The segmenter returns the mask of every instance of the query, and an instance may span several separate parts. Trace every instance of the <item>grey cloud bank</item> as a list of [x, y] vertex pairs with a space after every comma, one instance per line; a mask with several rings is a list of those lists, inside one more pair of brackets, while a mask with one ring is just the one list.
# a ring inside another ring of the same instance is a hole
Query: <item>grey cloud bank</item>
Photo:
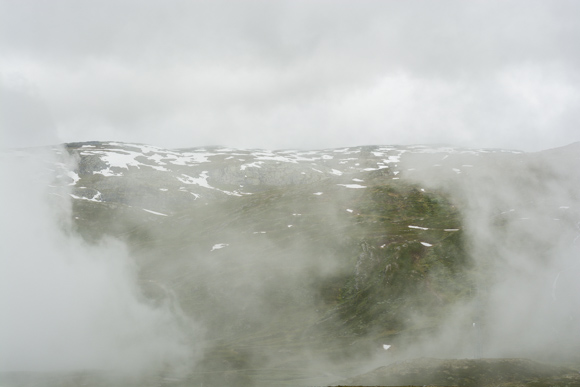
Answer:
[[0, 107], [2, 146], [17, 147], [86, 140], [112, 140], [148, 143], [165, 147], [184, 147], [217, 144], [238, 147], [288, 148], [318, 148], [368, 144], [447, 143], [463, 146], [516, 148], [531, 151], [564, 145], [578, 140], [580, 95], [579, 4], [573, 1], [455, 1], [359, 2], [335, 1], [163, 2], [76, 2], [66, 0], [51, 2], [21, 1], [0, 3]]

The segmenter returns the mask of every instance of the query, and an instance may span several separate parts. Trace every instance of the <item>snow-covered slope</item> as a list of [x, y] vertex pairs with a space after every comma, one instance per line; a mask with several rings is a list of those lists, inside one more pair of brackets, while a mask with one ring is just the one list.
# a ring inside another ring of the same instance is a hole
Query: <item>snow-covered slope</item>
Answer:
[[145, 145], [110, 142], [67, 143], [66, 149], [77, 161], [76, 168], [62, 172], [62, 176], [72, 188], [70, 195], [75, 199], [113, 203], [134, 204], [140, 199], [144, 205], [149, 202], [154, 208], [146, 208], [156, 214], [174, 211], [181, 207], [218, 198], [244, 196], [277, 186], [314, 184], [318, 182], [331, 180], [344, 189], [361, 189], [366, 187], [365, 180], [379, 176], [385, 181], [436, 173], [443, 178], [464, 173], [470, 173], [473, 167], [493, 155], [517, 156], [522, 152], [484, 149], [464, 149], [448, 147], [408, 146], [367, 146], [308, 151], [288, 150], [245, 150], [220, 147], [209, 147], [171, 150]]

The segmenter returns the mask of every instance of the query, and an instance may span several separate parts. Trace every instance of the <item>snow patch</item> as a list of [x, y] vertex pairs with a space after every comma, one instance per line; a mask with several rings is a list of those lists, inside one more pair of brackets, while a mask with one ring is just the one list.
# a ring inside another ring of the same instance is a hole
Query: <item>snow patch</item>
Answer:
[[230, 245], [226, 243], [220, 243], [213, 245], [213, 246], [210, 252], [216, 250], [221, 249]]
[[145, 211], [149, 213], [161, 216], [167, 216], [169, 215], [158, 212], [146, 209], [142, 209]]
[[94, 152], [97, 153], [102, 153], [101, 159], [107, 163], [111, 167], [113, 167], [125, 169], [129, 169], [129, 166], [140, 168], [142, 164], [134, 159], [141, 154], [136, 152], [126, 151], [109, 151], [107, 152]]
[[244, 171], [245, 170], [249, 167], [254, 168], [261, 168], [261, 166], [259, 166], [265, 162], [262, 161], [256, 161], [256, 162], [245, 164], [244, 164], [240, 166], [240, 170]]
[[68, 184], [69, 186], [76, 185], [76, 184], [80, 179], [79, 175], [73, 171], [67, 171], [67, 175], [73, 180], [73, 182]]
[[97, 193], [91, 198], [90, 198], [79, 196], [72, 194], [69, 193], [69, 194], [72, 198], [80, 200], [84, 200], [94, 202], [102, 202], [101, 192], [97, 191]]
[[185, 184], [193, 184], [201, 186], [207, 188], [212, 189], [215, 187], [210, 186], [207, 181], [208, 176], [207, 171], [203, 171], [199, 176], [200, 177], [196, 178], [189, 176], [185, 174], [182, 174], [183, 177], [176, 177], [179, 181]]
[[[374, 171], [384, 169], [390, 168], [388, 166], [376, 164], [379, 166], [376, 168], [364, 168], [363, 171]], [[356, 164], [354, 165], [359, 165], [357, 164]]]

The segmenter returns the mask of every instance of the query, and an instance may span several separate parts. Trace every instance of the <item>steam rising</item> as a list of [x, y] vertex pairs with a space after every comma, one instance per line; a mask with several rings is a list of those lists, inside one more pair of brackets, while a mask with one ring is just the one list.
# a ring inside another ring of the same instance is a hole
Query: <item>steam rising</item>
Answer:
[[99, 369], [133, 375], [164, 370], [175, 372], [193, 359], [190, 347], [185, 345], [186, 336], [180, 311], [169, 301], [154, 306], [146, 301], [139, 290], [136, 267], [123, 243], [110, 239], [90, 246], [72, 231], [70, 222], [71, 210], [67, 189], [55, 185], [54, 165], [66, 166], [59, 160], [54, 160], [50, 151], [35, 157], [26, 152], [2, 155], [2, 184], [0, 202], [2, 206], [2, 245], [0, 279], [0, 312], [0, 371], [62, 371]]

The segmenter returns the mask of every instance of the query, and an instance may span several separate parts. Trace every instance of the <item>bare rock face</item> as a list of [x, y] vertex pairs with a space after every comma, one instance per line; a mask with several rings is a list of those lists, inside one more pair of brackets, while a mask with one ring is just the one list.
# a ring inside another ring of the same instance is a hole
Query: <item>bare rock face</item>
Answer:
[[526, 359], [511, 358], [501, 359], [447, 359], [419, 358], [395, 363], [338, 383], [347, 386], [407, 385], [462, 386], [485, 387], [490, 386], [580, 386], [580, 373], [569, 368], [553, 366]]

